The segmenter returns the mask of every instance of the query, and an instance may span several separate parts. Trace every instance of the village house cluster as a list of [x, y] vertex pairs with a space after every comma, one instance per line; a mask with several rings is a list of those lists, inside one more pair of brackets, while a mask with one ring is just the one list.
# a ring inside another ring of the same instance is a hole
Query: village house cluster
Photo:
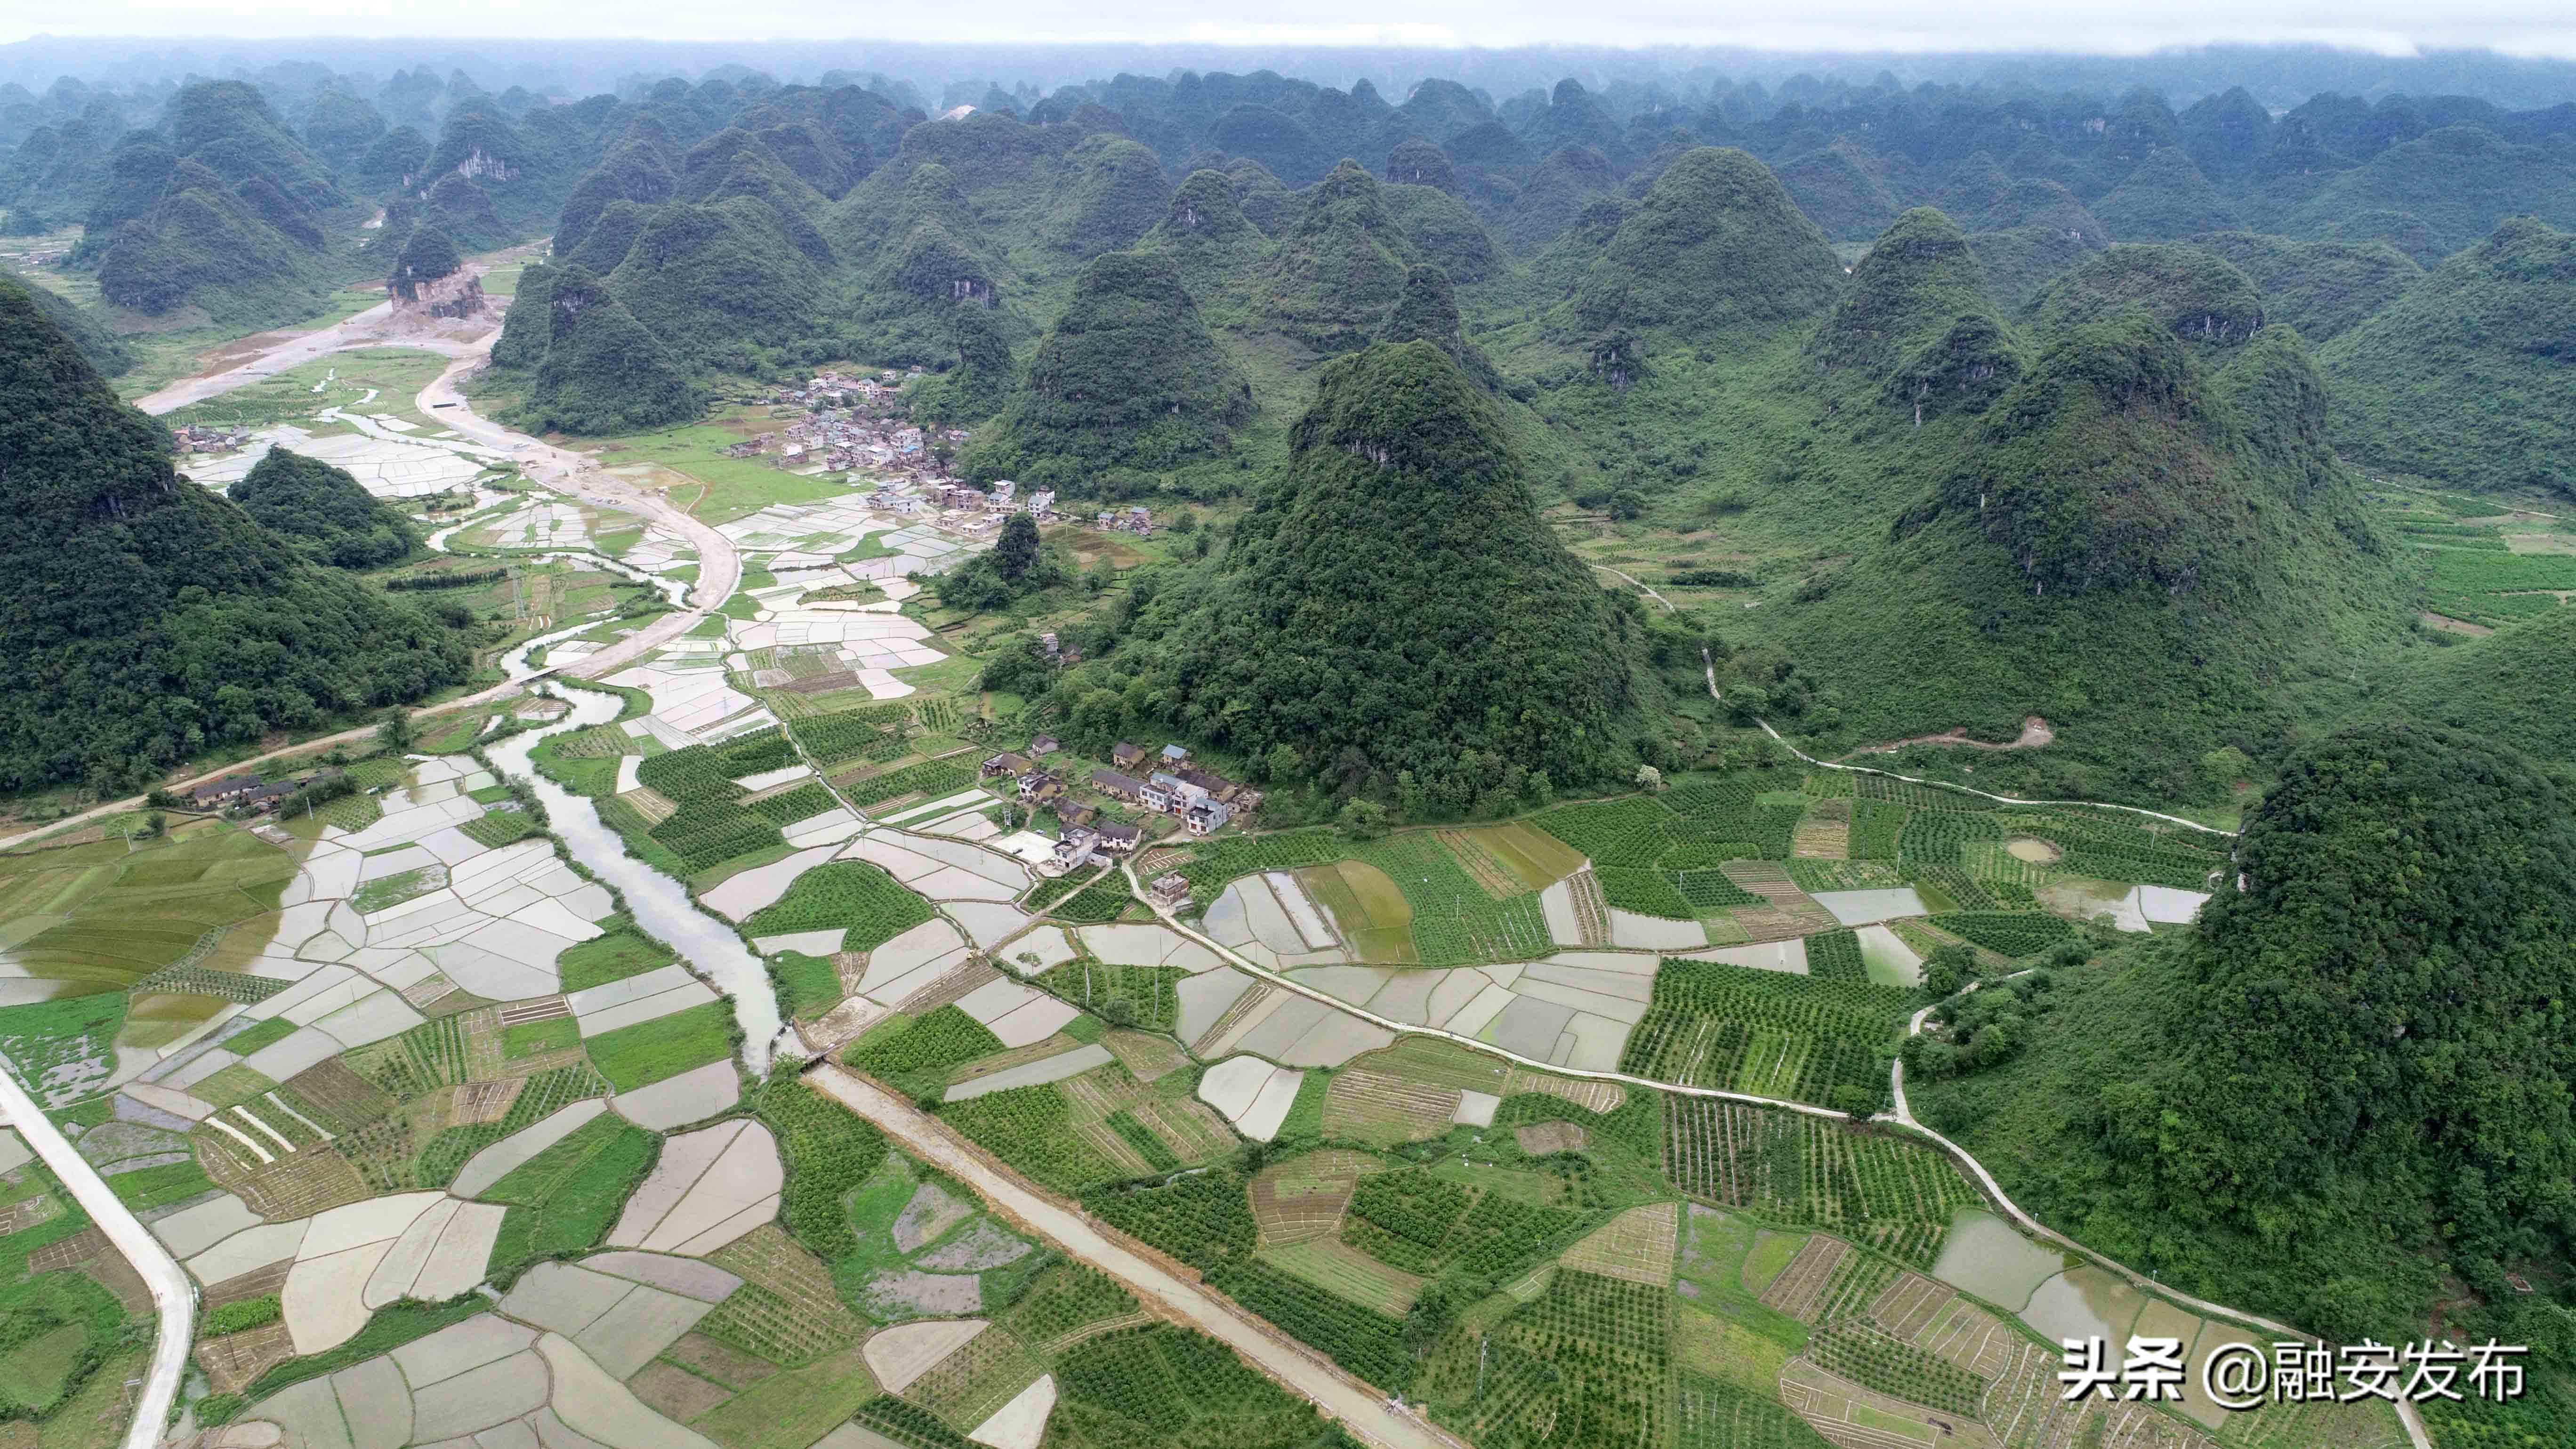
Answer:
[[244, 815], [262, 814], [309, 784], [336, 778], [342, 773], [335, 769], [326, 769], [308, 778], [271, 781], [256, 773], [232, 775], [192, 788], [181, 797], [188, 809], [203, 812], [225, 810]]
[[764, 433], [724, 449], [725, 456], [735, 458], [766, 456], [781, 470], [868, 471], [903, 475], [914, 480], [937, 481], [938, 467], [929, 445], [941, 439], [953, 443], [965, 439], [964, 430], [925, 430], [889, 414], [888, 401], [896, 395], [902, 374], [886, 373], [877, 378], [853, 378], [829, 371], [811, 377], [805, 387], [772, 392], [762, 400], [780, 409], [804, 407], [806, 414], [776, 432]]
[[249, 444], [252, 429], [243, 426], [227, 427], [192, 424], [171, 429], [173, 451], [182, 454], [221, 454], [235, 452]]
[[[1261, 793], [1190, 763], [1191, 753], [1184, 745], [1166, 744], [1156, 756], [1131, 742], [1121, 741], [1112, 749], [1113, 768], [1092, 771], [1085, 783], [1098, 796], [1175, 817], [1191, 835], [1206, 836], [1258, 808]], [[1060, 829], [1054, 864], [1061, 870], [1074, 869], [1098, 859], [1133, 853], [1143, 842], [1143, 829], [1105, 816], [1099, 806], [1089, 802], [1063, 774], [1039, 762], [1062, 747], [1053, 736], [1041, 734], [1033, 739], [1028, 753], [1002, 752], [985, 759], [980, 770], [985, 779], [1010, 778], [1022, 803], [1056, 816]]]

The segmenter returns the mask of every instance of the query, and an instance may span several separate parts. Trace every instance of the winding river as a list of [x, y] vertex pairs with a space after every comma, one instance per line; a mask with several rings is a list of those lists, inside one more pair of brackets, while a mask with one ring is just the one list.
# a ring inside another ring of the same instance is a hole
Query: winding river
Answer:
[[540, 729], [523, 732], [491, 745], [485, 753], [507, 777], [527, 782], [545, 807], [549, 827], [583, 867], [621, 892], [639, 927], [671, 946], [691, 968], [729, 996], [743, 1035], [742, 1060], [754, 1074], [766, 1074], [785, 1026], [766, 969], [729, 925], [698, 909], [680, 882], [628, 854], [618, 833], [604, 823], [592, 801], [563, 789], [534, 768], [530, 755], [537, 743], [547, 737], [615, 720], [624, 704], [620, 696], [586, 689], [555, 690], [541, 685], [539, 691], [564, 700], [572, 707], [564, 719]]

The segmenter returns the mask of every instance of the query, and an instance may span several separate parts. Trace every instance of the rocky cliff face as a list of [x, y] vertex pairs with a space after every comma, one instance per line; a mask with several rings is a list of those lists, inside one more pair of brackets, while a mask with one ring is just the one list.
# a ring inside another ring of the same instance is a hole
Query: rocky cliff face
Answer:
[[408, 297], [398, 288], [392, 294], [393, 309], [398, 318], [458, 320], [498, 316], [483, 292], [478, 278], [467, 272], [460, 271], [447, 276], [414, 283]]

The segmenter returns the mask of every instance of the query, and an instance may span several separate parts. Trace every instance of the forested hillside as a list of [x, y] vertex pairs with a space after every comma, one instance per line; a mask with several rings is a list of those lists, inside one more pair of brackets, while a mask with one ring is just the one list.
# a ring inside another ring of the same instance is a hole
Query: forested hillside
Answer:
[[119, 401], [71, 341], [19, 290], [0, 286], [0, 567], [16, 588], [0, 646], [15, 667], [0, 701], [0, 787], [18, 791], [68, 779], [119, 792], [151, 782], [165, 767], [210, 745], [252, 740], [273, 729], [306, 729], [371, 708], [414, 700], [465, 675], [469, 650], [430, 617], [317, 562], [224, 499], [173, 474], [164, 430]]

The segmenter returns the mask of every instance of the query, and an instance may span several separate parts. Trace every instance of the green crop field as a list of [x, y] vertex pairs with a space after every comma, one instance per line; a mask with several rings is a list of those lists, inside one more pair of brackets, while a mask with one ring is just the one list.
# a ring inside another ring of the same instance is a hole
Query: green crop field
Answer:
[[500, 1179], [482, 1194], [483, 1199], [510, 1205], [492, 1252], [492, 1280], [504, 1283], [532, 1262], [591, 1247], [603, 1239], [624, 1204], [658, 1154], [661, 1138], [610, 1113], [595, 1118]]
[[1673, 1181], [1692, 1196], [1716, 1204], [1741, 1208], [1773, 1222], [1824, 1228], [1926, 1269], [1936, 1258], [1954, 1209], [1981, 1201], [1974, 1188], [1939, 1151], [1899, 1135], [1853, 1129], [1826, 1120], [1738, 1103], [1672, 1097], [1666, 1106], [1666, 1167]]
[[974, 771], [970, 765], [948, 760], [922, 761], [900, 769], [843, 783], [841, 792], [855, 806], [864, 808], [912, 794], [934, 797], [960, 790], [974, 782]]
[[594, 1066], [619, 1091], [629, 1091], [732, 1056], [736, 1028], [730, 1005], [720, 999], [588, 1038], [585, 1044]]
[[943, 1106], [939, 1113], [943, 1120], [1029, 1177], [1065, 1193], [1118, 1175], [1116, 1168], [1072, 1129], [1071, 1108], [1060, 1085], [1049, 1083], [1010, 1089]]
[[933, 918], [930, 905], [880, 868], [862, 861], [832, 861], [812, 868], [797, 877], [783, 898], [744, 921], [743, 930], [755, 937], [835, 928], [844, 929], [843, 950], [869, 951], [907, 930]]
[[855, 1069], [884, 1079], [930, 1070], [942, 1070], [1004, 1050], [999, 1038], [952, 1003], [937, 1008], [917, 1018], [896, 1017], [872, 1029], [845, 1051], [842, 1060]]
[[852, 1192], [883, 1164], [888, 1150], [882, 1131], [793, 1077], [770, 1081], [755, 1098], [757, 1112], [778, 1137], [788, 1175], [782, 1202], [782, 1218], [797, 1240], [826, 1262], [835, 1262], [855, 1251], [856, 1241], [843, 1205]]
[[600, 923], [604, 934], [568, 948], [559, 954], [556, 964], [565, 992], [579, 991], [671, 965], [678, 957], [667, 947], [639, 933], [629, 916], [618, 915]]
[[2074, 934], [2074, 926], [2056, 916], [2029, 913], [1965, 912], [1931, 916], [1929, 921], [1932, 925], [2004, 955], [2017, 958], [2032, 955]]
[[1193, 1266], [1208, 1269], [1250, 1257], [1257, 1245], [1259, 1229], [1246, 1193], [1245, 1178], [1222, 1166], [1153, 1183], [1096, 1187], [1081, 1196], [1085, 1212]]
[[[1649, 1010], [1627, 1040], [1622, 1070], [1660, 1080], [1748, 1091], [1829, 1106], [1876, 1103], [1885, 1094], [1890, 1061], [1907, 1015], [1922, 1002], [1914, 990], [1870, 985], [1860, 970], [1803, 977], [1712, 963], [1667, 961], [1656, 976]], [[1823, 936], [1830, 961], [1833, 941], [1851, 943], [1850, 932]], [[1852, 945], [1849, 966], [1858, 967], [1857, 946]]]

